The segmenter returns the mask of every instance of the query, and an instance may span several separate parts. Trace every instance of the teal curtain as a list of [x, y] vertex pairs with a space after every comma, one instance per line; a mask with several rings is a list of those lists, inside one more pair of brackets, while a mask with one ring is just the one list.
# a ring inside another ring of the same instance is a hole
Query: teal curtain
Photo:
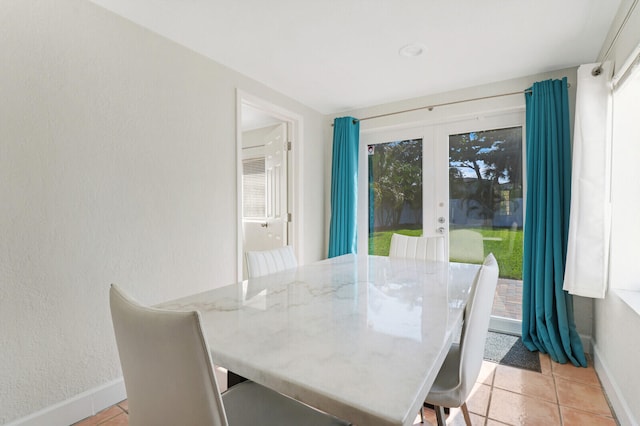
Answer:
[[359, 121], [351, 117], [343, 117], [334, 119], [331, 191], [331, 212], [329, 242], [329, 258], [349, 253], [357, 253], [357, 190], [358, 168], [359, 132]]
[[527, 187], [523, 269], [522, 339], [525, 346], [530, 350], [549, 354], [554, 361], [561, 363], [571, 362], [577, 366], [587, 366], [582, 344], [574, 324], [572, 296], [563, 290], [563, 284], [567, 247], [571, 189], [571, 163], [570, 126], [567, 83], [566, 78], [560, 80], [549, 80], [536, 83], [525, 93], [526, 103]]

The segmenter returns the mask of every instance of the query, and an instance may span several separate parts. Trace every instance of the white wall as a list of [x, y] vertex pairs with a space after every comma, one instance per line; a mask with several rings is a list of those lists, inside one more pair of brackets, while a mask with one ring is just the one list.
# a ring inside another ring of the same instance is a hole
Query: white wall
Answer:
[[[625, 224], [613, 223], [612, 230], [612, 246], [610, 262], [611, 268], [609, 287], [605, 299], [596, 299], [594, 313], [594, 353], [596, 369], [601, 379], [621, 425], [635, 425], [640, 424], [640, 372], [636, 365], [640, 349], [640, 316], [613, 291], [614, 288], [625, 288], [629, 283], [620, 281], [631, 274], [620, 273], [616, 274], [616, 268], [638, 268], [634, 265], [622, 265], [616, 254], [633, 247], [625, 230]], [[614, 61], [615, 69], [619, 69], [633, 50], [640, 42], [640, 6], [638, 6], [622, 31], [608, 59]], [[638, 194], [636, 181], [622, 181], [616, 177], [614, 168], [614, 185], [628, 185], [628, 188], [612, 187], [612, 193]], [[609, 38], [613, 37], [633, 0], [624, 0], [610, 33]], [[614, 156], [625, 150], [621, 144], [638, 143], [633, 140], [617, 140], [614, 133], [613, 148]], [[612, 205], [614, 221], [618, 216], [616, 208], [620, 206], [614, 197]]]
[[83, 0], [3, 0], [0, 15], [0, 201], [0, 425], [52, 407], [118, 379], [121, 374], [108, 309], [108, 285], [114, 281], [142, 302], [151, 304], [233, 282], [236, 274], [236, 87], [303, 116], [304, 121], [303, 206], [306, 229], [302, 250], [308, 262], [324, 257], [324, 172], [321, 115], [247, 78]]

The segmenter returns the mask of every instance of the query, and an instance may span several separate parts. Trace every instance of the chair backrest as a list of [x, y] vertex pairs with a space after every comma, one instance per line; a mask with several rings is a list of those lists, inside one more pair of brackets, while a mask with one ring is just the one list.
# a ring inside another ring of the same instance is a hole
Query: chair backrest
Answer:
[[444, 240], [444, 236], [420, 237], [408, 236], [394, 233], [391, 239], [389, 257], [396, 257], [427, 260], [441, 261], [445, 261]]
[[112, 285], [110, 291], [110, 307], [117, 345], [125, 383], [129, 407], [129, 424], [133, 426], [156, 425], [228, 425], [208, 346], [204, 337], [198, 312], [165, 311], [142, 306], [127, 296], [116, 286]]
[[246, 252], [246, 256], [248, 277], [251, 278], [262, 276], [288, 269], [296, 268], [298, 264], [295, 254], [291, 246], [284, 246], [275, 249], [263, 251], [250, 251]]
[[460, 365], [459, 370], [461, 391], [461, 395], [469, 395], [476, 381], [480, 371], [484, 354], [484, 350], [499, 272], [498, 264], [494, 256], [491, 252], [486, 258], [476, 277], [472, 286], [469, 301], [465, 308], [465, 315], [460, 342]]
[[483, 262], [485, 258], [484, 251], [484, 243], [482, 234], [476, 231], [463, 229], [449, 231], [449, 256], [451, 260], [459, 262], [470, 263], [475, 263], [479, 264]]

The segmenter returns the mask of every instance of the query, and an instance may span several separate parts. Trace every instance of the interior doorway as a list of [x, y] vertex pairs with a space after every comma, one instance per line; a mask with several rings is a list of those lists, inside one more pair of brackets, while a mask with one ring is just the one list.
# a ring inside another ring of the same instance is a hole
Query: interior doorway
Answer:
[[295, 194], [295, 157], [294, 152], [298, 138], [297, 130], [300, 126], [300, 118], [272, 104], [239, 91], [238, 96], [237, 144], [238, 154], [238, 259], [237, 272], [239, 281], [247, 278], [245, 252], [253, 250], [266, 250], [287, 245], [293, 246], [296, 252], [295, 238], [297, 233], [294, 226]]

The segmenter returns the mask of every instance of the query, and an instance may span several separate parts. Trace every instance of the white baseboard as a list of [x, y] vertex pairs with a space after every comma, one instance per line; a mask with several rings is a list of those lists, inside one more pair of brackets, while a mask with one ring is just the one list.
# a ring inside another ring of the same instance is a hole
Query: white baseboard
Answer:
[[583, 346], [583, 350], [587, 353], [591, 355], [593, 354], [593, 345], [592, 336], [588, 335], [579, 334], [580, 339]]
[[593, 352], [594, 366], [605, 392], [614, 411], [618, 421], [621, 426], [631, 426], [640, 424], [637, 419], [634, 418], [629, 406], [617, 384], [610, 374], [605, 361], [601, 356], [597, 345], [593, 345]]
[[53, 405], [20, 419], [7, 424], [6, 426], [68, 426], [107, 408], [127, 398], [123, 379], [121, 378], [82, 393], [72, 398]]

